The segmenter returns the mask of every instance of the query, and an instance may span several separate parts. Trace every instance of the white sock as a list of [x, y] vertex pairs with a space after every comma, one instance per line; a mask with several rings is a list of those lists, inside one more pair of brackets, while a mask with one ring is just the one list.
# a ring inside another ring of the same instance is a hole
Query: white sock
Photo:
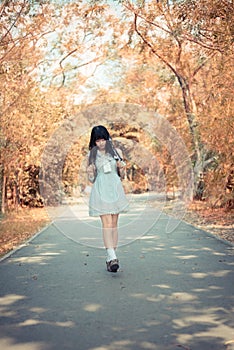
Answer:
[[107, 253], [107, 260], [108, 262], [112, 260], [117, 259], [115, 252], [116, 251], [112, 248], [108, 248], [106, 249]]

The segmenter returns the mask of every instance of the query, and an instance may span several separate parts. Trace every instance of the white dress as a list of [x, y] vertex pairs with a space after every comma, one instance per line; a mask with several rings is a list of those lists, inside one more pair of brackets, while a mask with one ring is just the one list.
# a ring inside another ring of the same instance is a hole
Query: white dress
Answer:
[[121, 180], [117, 172], [116, 160], [112, 156], [108, 154], [103, 154], [97, 150], [97, 155], [95, 164], [97, 171], [96, 178], [92, 187], [89, 202], [89, 216], [98, 216], [108, 214], [118, 214], [121, 212], [127, 212], [129, 204], [127, 199], [122, 185]]

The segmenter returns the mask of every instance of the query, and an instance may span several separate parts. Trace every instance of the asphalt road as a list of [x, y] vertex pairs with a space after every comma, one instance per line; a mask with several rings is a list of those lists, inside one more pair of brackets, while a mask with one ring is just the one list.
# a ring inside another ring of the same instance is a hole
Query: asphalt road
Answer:
[[167, 233], [166, 228], [170, 218], [158, 210], [144, 206], [145, 202], [137, 200], [134, 209], [120, 217], [120, 246], [117, 253], [121, 263], [120, 271], [115, 274], [107, 272], [105, 266], [105, 252], [102, 246], [100, 221], [88, 218], [84, 203], [63, 209], [63, 213], [54, 218], [54, 222], [38, 234], [27, 244], [0, 262], [0, 350], [180, 350], [212, 350], [233, 349], [234, 342], [233, 321], [233, 295], [234, 277], [233, 246], [218, 239], [209, 234], [183, 222], [174, 220], [173, 232]]

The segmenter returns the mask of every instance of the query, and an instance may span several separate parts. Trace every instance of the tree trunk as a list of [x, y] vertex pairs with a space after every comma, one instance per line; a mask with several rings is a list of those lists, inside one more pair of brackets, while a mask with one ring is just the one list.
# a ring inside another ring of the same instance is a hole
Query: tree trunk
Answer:
[[5, 213], [6, 205], [6, 176], [4, 171], [4, 167], [3, 166], [1, 173], [2, 173], [1, 176], [1, 211], [3, 215]]
[[[180, 86], [182, 90], [183, 102], [189, 126], [190, 131], [192, 138], [192, 144], [194, 153], [193, 158], [194, 180], [194, 198], [202, 199], [203, 195], [204, 188], [203, 177], [205, 165], [204, 160], [206, 156], [206, 152], [201, 141], [200, 134], [198, 127], [198, 124], [196, 120], [196, 105], [191, 95], [190, 88], [189, 84], [185, 78], [177, 74], [177, 76]], [[202, 182], [202, 187], [201, 185]]]
[[2, 213], [2, 201], [3, 185], [3, 168], [4, 167], [0, 166], [0, 213]]

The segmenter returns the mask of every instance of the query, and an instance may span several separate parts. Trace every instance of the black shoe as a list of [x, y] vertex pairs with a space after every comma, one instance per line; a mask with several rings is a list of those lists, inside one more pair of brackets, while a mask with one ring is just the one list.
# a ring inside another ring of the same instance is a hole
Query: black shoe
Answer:
[[117, 259], [116, 259], [106, 262], [107, 267], [107, 271], [111, 272], [116, 273], [119, 268], [119, 260]]

